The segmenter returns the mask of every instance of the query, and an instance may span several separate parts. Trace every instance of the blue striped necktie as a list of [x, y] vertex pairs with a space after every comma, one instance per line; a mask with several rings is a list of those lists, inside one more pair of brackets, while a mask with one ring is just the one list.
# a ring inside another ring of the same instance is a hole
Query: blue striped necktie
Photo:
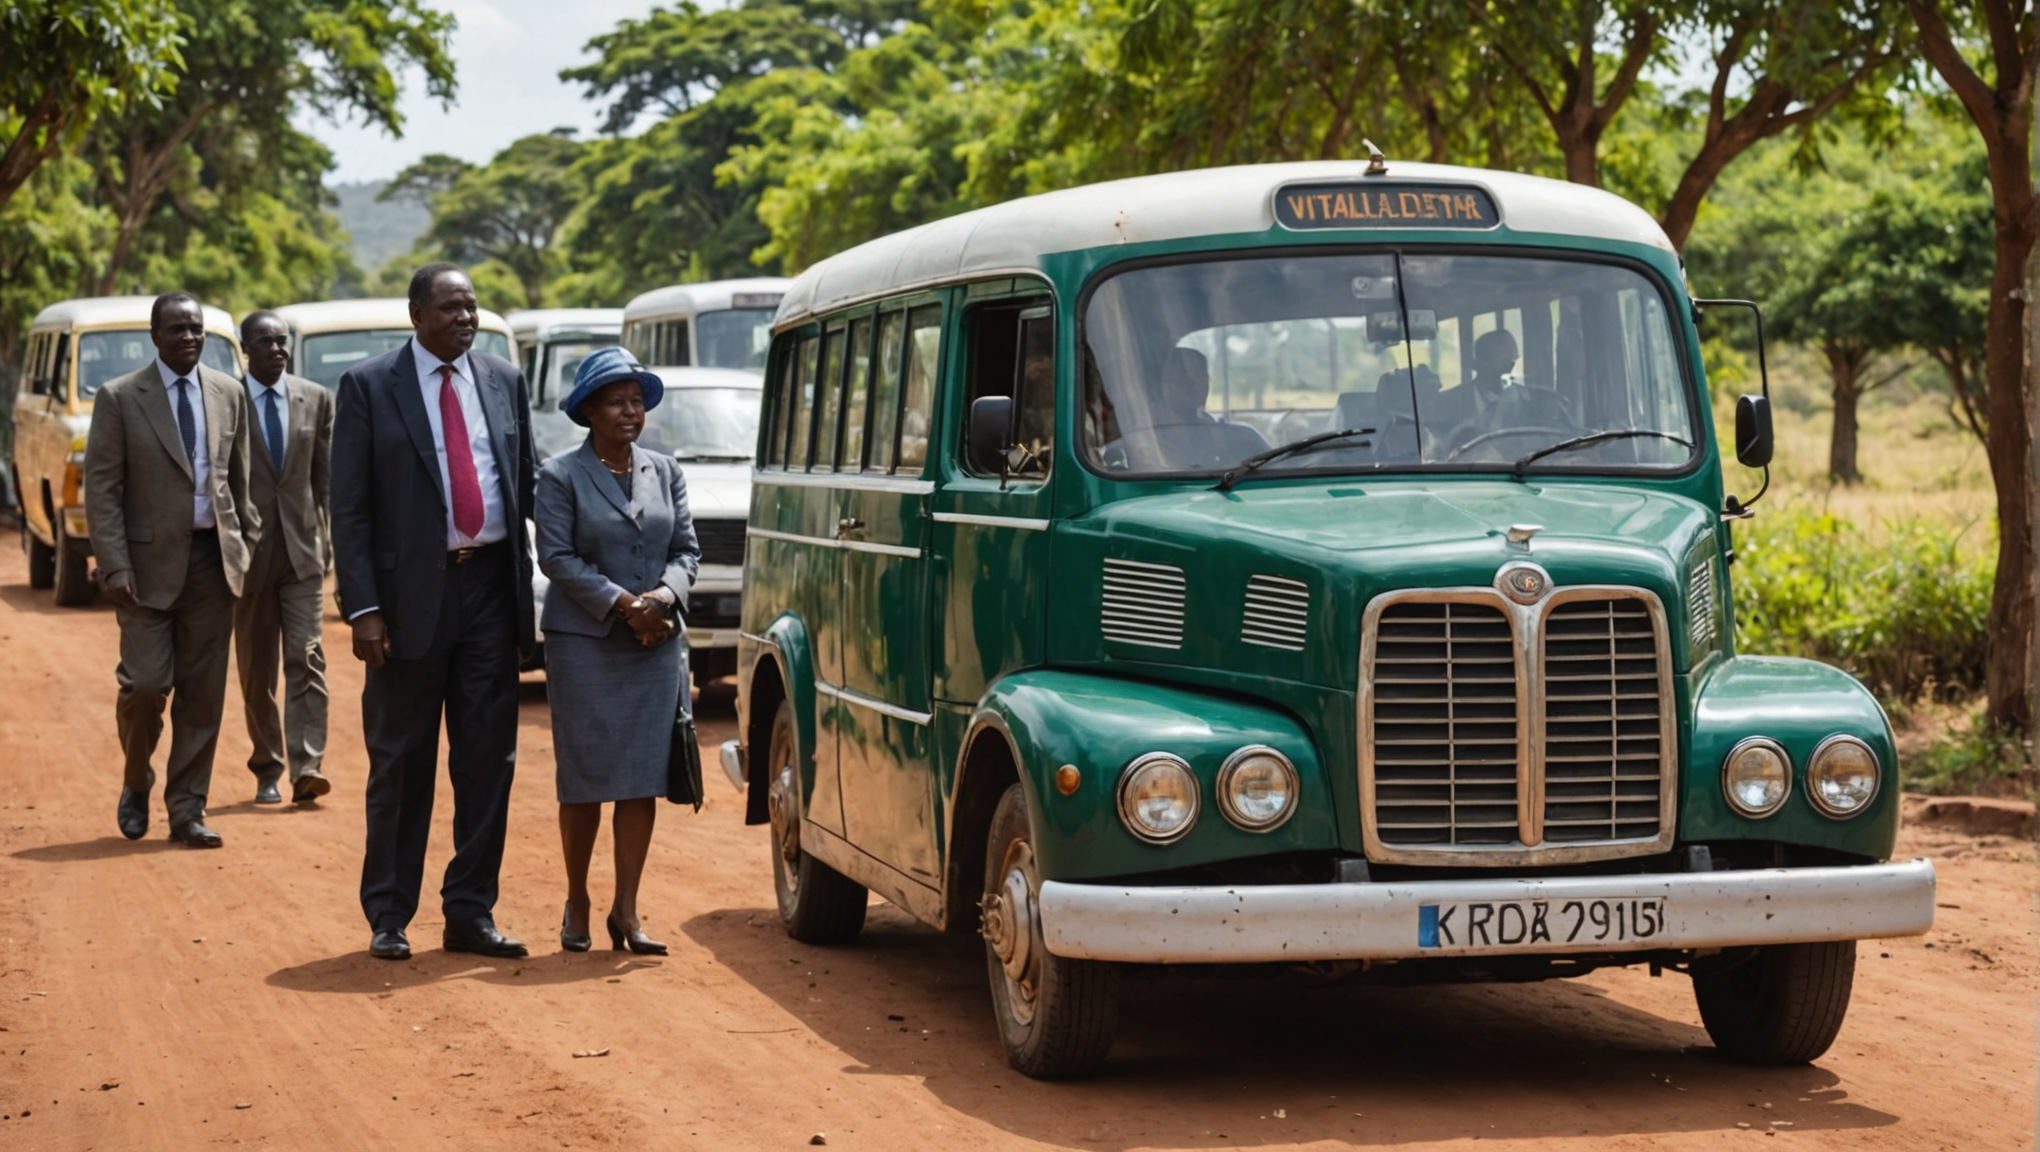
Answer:
[[283, 432], [280, 419], [277, 394], [275, 388], [267, 388], [265, 394], [264, 434], [268, 444], [269, 455], [275, 470], [280, 476], [283, 470], [284, 447], [283, 442]]

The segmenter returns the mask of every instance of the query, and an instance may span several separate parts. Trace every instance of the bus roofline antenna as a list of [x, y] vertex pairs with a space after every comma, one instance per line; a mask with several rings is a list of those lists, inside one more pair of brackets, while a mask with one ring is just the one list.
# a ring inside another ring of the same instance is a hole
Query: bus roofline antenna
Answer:
[[1369, 156], [1369, 163], [1363, 175], [1370, 176], [1379, 176], [1386, 175], [1388, 171], [1387, 159], [1381, 149], [1370, 140], [1363, 138], [1361, 142], [1368, 152]]

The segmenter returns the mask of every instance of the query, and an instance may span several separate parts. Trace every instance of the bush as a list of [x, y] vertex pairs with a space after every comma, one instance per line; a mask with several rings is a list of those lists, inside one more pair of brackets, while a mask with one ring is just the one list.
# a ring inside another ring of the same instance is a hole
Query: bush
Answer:
[[1891, 524], [1874, 543], [1859, 527], [1831, 516], [1788, 510], [1765, 513], [1740, 532], [1734, 576], [1739, 652], [1810, 657], [1854, 673], [1885, 701], [1909, 701], [1926, 693], [1950, 700], [1975, 693], [1983, 687], [1995, 549], [1964, 548], [1965, 527], [1910, 521]]

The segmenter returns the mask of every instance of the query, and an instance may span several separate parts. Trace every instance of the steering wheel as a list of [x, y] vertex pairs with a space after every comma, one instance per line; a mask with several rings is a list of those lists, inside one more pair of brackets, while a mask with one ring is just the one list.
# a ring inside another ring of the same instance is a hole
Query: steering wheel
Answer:
[[1564, 429], [1546, 426], [1532, 426], [1528, 427], [1497, 429], [1483, 433], [1452, 450], [1444, 458], [1444, 462], [1453, 462], [1475, 447], [1491, 440], [1512, 436], [1539, 435], [1556, 436], [1562, 439], [1574, 436], [1574, 432]]

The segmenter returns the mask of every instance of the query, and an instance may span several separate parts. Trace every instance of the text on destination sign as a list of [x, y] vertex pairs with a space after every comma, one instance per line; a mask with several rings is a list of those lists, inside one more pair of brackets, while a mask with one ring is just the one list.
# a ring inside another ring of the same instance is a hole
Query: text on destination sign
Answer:
[[1295, 230], [1326, 229], [1410, 228], [1486, 229], [1499, 224], [1499, 213], [1485, 189], [1457, 186], [1366, 183], [1349, 185], [1308, 185], [1283, 188], [1276, 193], [1276, 218], [1283, 227]]

